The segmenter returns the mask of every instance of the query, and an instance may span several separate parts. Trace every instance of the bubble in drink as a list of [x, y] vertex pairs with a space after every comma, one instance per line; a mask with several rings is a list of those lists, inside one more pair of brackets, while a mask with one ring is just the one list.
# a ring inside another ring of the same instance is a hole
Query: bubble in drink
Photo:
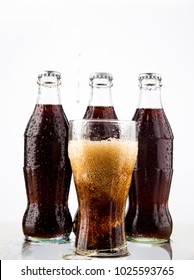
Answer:
[[105, 250], [110, 248], [117, 248], [122, 245], [125, 241], [124, 221], [126, 201], [137, 154], [137, 142], [127, 141], [116, 139], [110, 139], [101, 141], [79, 140], [70, 140], [68, 150], [75, 181], [76, 189], [78, 196], [79, 209], [78, 230], [76, 241], [76, 248], [77, 252], [85, 250]]

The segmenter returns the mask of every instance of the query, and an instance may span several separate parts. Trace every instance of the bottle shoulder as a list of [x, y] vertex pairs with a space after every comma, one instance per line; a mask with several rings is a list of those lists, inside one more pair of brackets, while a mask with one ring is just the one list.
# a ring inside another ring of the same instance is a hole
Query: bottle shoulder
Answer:
[[117, 116], [115, 110], [113, 106], [88, 106], [84, 115], [84, 119], [117, 119]]
[[157, 109], [148, 109], [138, 108], [135, 113], [133, 119], [133, 120], [137, 121], [138, 125], [138, 131], [139, 137], [144, 138], [168, 139], [172, 139], [174, 138], [172, 130], [163, 108]]
[[39, 135], [43, 133], [48, 133], [52, 134], [53, 133], [58, 134], [62, 132], [66, 134], [67, 134], [68, 126], [68, 121], [66, 116], [62, 107], [62, 105], [36, 105], [32, 114], [27, 124], [24, 134], [26, 136], [32, 136]]

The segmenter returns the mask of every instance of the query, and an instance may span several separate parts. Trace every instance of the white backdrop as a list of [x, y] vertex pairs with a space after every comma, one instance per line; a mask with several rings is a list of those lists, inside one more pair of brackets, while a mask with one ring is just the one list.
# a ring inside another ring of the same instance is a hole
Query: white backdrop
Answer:
[[[88, 78], [91, 72], [98, 71], [107, 71], [112, 73], [114, 77], [114, 84], [112, 92], [116, 110], [119, 118], [131, 119], [137, 104], [139, 92], [137, 78], [140, 72], [156, 72], [161, 73], [163, 77], [162, 98], [165, 111], [174, 132], [174, 173], [169, 202], [170, 210], [175, 223], [194, 223], [194, 191], [193, 160], [194, 156], [193, 139], [193, 118], [194, 91], [193, 87], [194, 73], [194, 0], [72, 0], [0, 0], [0, 71], [1, 93], [0, 126], [1, 130], [0, 147], [0, 221], [21, 221], [26, 205], [26, 196], [23, 175], [23, 135], [26, 125], [35, 105], [38, 89], [36, 82], [38, 71], [43, 70], [56, 70], [62, 73], [62, 83], [61, 90], [63, 106], [68, 119], [81, 118], [87, 105], [90, 90], [88, 84]], [[74, 187], [72, 184], [69, 201], [72, 216], [77, 208], [77, 202]]]

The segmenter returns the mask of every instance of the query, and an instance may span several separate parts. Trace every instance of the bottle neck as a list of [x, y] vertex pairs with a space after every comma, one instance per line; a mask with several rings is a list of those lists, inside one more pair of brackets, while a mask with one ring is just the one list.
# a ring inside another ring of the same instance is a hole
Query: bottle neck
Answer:
[[39, 88], [38, 93], [37, 104], [53, 105], [57, 105], [61, 104], [60, 89], [60, 87], [58, 86], [48, 86], [40, 85]]
[[111, 93], [111, 87], [107, 86], [103, 86], [101, 87], [97, 86], [93, 86], [91, 89], [91, 94], [88, 106], [94, 106], [98, 107], [99, 106], [106, 107], [113, 106], [112, 98]]
[[157, 87], [153, 89], [148, 88], [144, 87], [142, 87], [141, 89], [140, 87], [140, 92], [139, 99], [138, 108], [158, 109], [162, 109], [161, 94], [161, 88], [159, 87]]

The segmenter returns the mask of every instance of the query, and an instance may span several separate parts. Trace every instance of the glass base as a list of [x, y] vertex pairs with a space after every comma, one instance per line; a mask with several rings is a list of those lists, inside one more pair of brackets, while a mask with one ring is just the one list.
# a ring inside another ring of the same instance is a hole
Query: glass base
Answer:
[[154, 238], [148, 237], [150, 238], [146, 237], [144, 237], [136, 236], [138, 237], [130, 236], [125, 237], [127, 238], [127, 241], [139, 243], [152, 244], [158, 244], [165, 243], [169, 241], [169, 239], [156, 238], [152, 237]]
[[124, 246], [116, 248], [109, 249], [93, 250], [83, 250], [76, 248], [75, 251], [76, 254], [81, 255], [87, 257], [117, 257], [128, 256], [129, 254], [127, 247], [127, 244], [124, 245]]
[[35, 237], [29, 236], [25, 236], [26, 241], [37, 243], [65, 243], [69, 242], [70, 238], [69, 240], [69, 237], [60, 236], [52, 238], [45, 238]]

